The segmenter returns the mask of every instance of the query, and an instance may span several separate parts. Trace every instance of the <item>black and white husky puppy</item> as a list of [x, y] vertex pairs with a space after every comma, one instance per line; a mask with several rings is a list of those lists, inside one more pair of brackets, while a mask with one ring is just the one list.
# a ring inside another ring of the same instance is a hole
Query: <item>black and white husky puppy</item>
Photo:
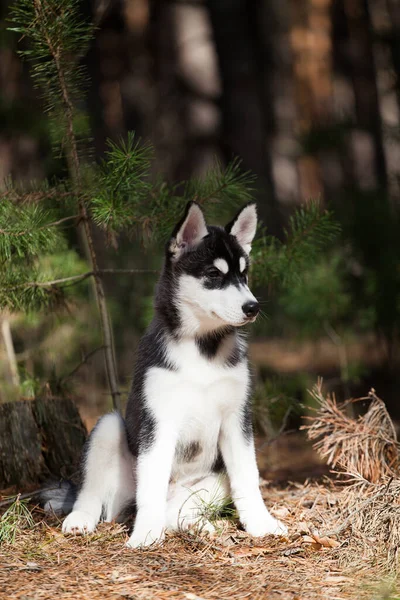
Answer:
[[62, 525], [65, 534], [92, 532], [101, 518], [109, 521], [117, 517], [126, 506], [136, 502], [137, 515], [128, 546], [136, 548], [162, 540], [165, 531], [195, 526], [211, 528], [204, 507], [232, 498], [243, 526], [253, 536], [287, 533], [286, 527], [270, 515], [261, 497], [252, 430], [249, 372], [245, 340], [238, 334], [238, 328], [256, 319], [260, 307], [247, 285], [250, 249], [257, 225], [256, 205], [246, 205], [226, 227], [207, 226], [200, 206], [191, 202], [167, 245], [164, 266], [155, 295], [155, 317], [140, 343], [132, 390], [128, 402], [125, 421], [115, 412], [101, 418], [90, 436], [83, 466], [83, 482], [72, 510]]

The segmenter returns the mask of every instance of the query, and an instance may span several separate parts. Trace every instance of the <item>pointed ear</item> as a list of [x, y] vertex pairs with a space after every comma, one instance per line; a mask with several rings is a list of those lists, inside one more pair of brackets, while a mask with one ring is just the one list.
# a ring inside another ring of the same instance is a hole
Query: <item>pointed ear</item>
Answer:
[[257, 225], [257, 209], [255, 203], [251, 203], [242, 208], [233, 220], [225, 228], [227, 232], [236, 237], [238, 242], [246, 253], [250, 254], [252, 242], [256, 233]]
[[178, 260], [183, 253], [196, 247], [205, 236], [208, 235], [208, 231], [203, 213], [199, 205], [195, 202], [189, 202], [186, 207], [185, 213], [182, 219], [176, 226], [169, 243], [168, 248], [173, 260]]

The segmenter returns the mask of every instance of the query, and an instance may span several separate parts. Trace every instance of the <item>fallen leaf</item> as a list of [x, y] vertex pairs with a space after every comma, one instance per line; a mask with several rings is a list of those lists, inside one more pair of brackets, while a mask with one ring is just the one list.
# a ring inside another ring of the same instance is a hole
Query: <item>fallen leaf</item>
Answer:
[[335, 548], [340, 546], [340, 542], [334, 539], [327, 536], [323, 536], [321, 537], [317, 529], [312, 527], [311, 526], [310, 531], [311, 535], [315, 541], [325, 547], [331, 548]]
[[314, 539], [315, 538], [308, 535], [303, 535], [302, 538], [303, 543], [314, 543], [317, 541]]
[[309, 532], [309, 526], [306, 521], [299, 521], [297, 524], [297, 528], [300, 533], [303, 534], [308, 534]]
[[336, 548], [340, 546], [342, 544], [336, 540], [335, 539], [324, 536], [325, 537], [321, 537], [315, 538], [317, 542], [321, 544], [322, 546], [332, 548]]
[[287, 507], [283, 506], [273, 511], [271, 511], [276, 518], [281, 519], [285, 519], [290, 513], [289, 509]]
[[312, 537], [308, 535], [304, 535], [301, 539], [303, 543], [304, 544], [309, 548], [313, 550], [318, 551], [321, 549], [322, 545], [319, 543]]

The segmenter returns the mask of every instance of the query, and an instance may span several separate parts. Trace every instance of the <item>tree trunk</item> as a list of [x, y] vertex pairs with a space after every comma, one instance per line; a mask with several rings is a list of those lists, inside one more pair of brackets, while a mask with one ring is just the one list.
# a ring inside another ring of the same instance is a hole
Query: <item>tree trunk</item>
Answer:
[[19, 388], [20, 382], [18, 370], [18, 366], [16, 358], [13, 340], [11, 330], [9, 316], [8, 314], [3, 313], [3, 316], [0, 315], [1, 330], [4, 344], [6, 352], [10, 375], [12, 383], [15, 387]]
[[254, 30], [256, 26], [256, 7], [244, 0], [219, 0], [207, 2], [218, 57], [222, 86], [223, 140], [226, 147], [226, 158], [230, 160], [234, 156], [239, 156], [243, 161], [243, 168], [252, 170], [258, 177], [258, 192], [260, 212], [270, 233], [279, 235], [283, 226], [276, 198], [272, 175], [271, 158], [268, 149], [268, 135], [271, 128], [272, 112], [265, 110], [263, 103], [264, 87], [263, 76], [258, 72], [259, 60], [258, 31]]
[[48, 477], [70, 477], [78, 470], [81, 452], [86, 438], [86, 430], [75, 405], [70, 399], [57, 399], [49, 398], [0, 404], [0, 489], [16, 486], [20, 489], [33, 484], [39, 484]]
[[361, 137], [355, 151], [356, 156], [361, 164], [360, 170], [360, 179], [366, 176], [366, 170], [372, 170], [373, 184], [382, 189], [387, 189], [387, 169], [383, 142], [381, 118], [378, 94], [375, 61], [373, 50], [372, 28], [368, 4], [367, 0], [355, 0], [350, 6], [342, 0], [338, 0], [337, 4], [342, 7], [347, 19], [348, 37], [347, 48], [352, 77], [355, 100], [357, 125], [361, 133], [366, 132], [370, 137], [372, 142], [370, 166], [360, 157], [368, 154], [368, 141], [365, 135]]
[[331, 127], [332, 119], [332, 74], [330, 5], [332, 0], [322, 0], [318, 3], [311, 0], [290, 0], [292, 22], [291, 41], [294, 64], [294, 85], [297, 110], [296, 131], [303, 143], [303, 150], [298, 161], [300, 188], [300, 195], [303, 200], [325, 198], [327, 189], [327, 179], [325, 175], [334, 159], [324, 149], [319, 140], [324, 136], [327, 128]]

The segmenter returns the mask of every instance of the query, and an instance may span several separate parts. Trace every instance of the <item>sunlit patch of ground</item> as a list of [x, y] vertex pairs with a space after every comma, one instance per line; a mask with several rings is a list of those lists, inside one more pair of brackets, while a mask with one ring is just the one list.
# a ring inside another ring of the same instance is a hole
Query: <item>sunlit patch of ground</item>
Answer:
[[263, 483], [264, 498], [274, 514], [289, 526], [288, 538], [252, 539], [230, 522], [218, 522], [220, 527], [217, 536], [181, 534], [169, 535], [163, 545], [142, 551], [128, 550], [124, 546], [128, 533], [121, 525], [102, 524], [96, 533], [88, 537], [65, 538], [61, 533], [59, 523], [53, 519], [42, 520], [43, 516], [36, 512], [38, 522], [35, 528], [20, 532], [14, 545], [3, 544], [0, 548], [0, 599], [17, 598], [23, 600], [62, 599], [132, 599], [233, 600], [246, 599], [297, 600], [382, 599], [396, 598], [396, 580], [363, 560], [362, 551], [352, 565], [343, 560], [351, 531], [346, 529], [337, 536], [325, 533], [338, 527], [336, 507], [339, 495], [343, 493], [327, 481], [322, 484], [293, 484], [281, 489]]

